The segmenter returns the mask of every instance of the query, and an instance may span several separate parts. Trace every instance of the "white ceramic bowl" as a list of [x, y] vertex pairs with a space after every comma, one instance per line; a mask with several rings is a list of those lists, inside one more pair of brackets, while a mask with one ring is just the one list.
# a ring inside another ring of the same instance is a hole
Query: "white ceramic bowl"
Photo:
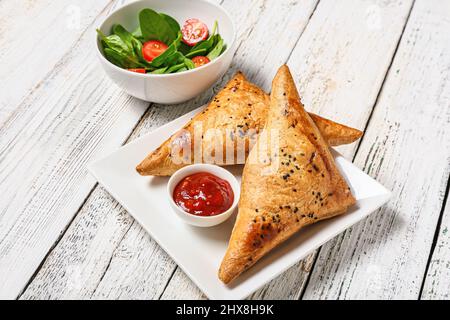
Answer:
[[226, 11], [218, 5], [205, 0], [141, 0], [126, 5], [116, 10], [108, 16], [99, 28], [104, 34], [110, 35], [113, 24], [120, 23], [129, 31], [135, 30], [138, 25], [138, 13], [145, 8], [150, 8], [158, 12], [165, 13], [173, 17], [182, 25], [188, 18], [197, 18], [206, 23], [210, 31], [216, 19], [218, 23], [218, 31], [223, 38], [227, 46], [225, 51], [217, 58], [205, 65], [194, 69], [179, 73], [158, 75], [131, 72], [115, 66], [104, 57], [100, 38], [96, 35], [96, 50], [102, 66], [111, 79], [120, 87], [129, 94], [142, 100], [165, 104], [179, 103], [190, 99], [198, 95], [210, 87], [217, 79], [221, 77], [229, 67], [235, 50], [235, 30], [232, 20]]
[[[240, 185], [234, 175], [224, 168], [210, 164], [194, 164], [182, 168], [175, 172], [169, 179], [167, 187], [167, 193], [171, 206], [176, 214], [180, 218], [185, 222], [192, 225], [200, 227], [209, 227], [217, 225], [227, 220], [232, 215], [238, 204], [240, 195]], [[207, 172], [212, 174], [229, 182], [234, 194], [234, 201], [230, 208], [226, 211], [220, 214], [212, 216], [197, 216], [186, 212], [175, 203], [173, 199], [173, 192], [178, 183], [185, 177], [200, 172]]]

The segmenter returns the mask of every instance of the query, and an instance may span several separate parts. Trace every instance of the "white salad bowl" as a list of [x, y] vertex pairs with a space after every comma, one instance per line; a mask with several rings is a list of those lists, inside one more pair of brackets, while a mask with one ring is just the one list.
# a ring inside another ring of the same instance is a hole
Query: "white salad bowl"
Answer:
[[129, 94], [142, 100], [164, 104], [173, 104], [182, 102], [195, 97], [207, 89], [226, 72], [230, 65], [235, 49], [235, 28], [229, 15], [221, 6], [205, 0], [141, 0], [126, 5], [112, 12], [104, 21], [99, 28], [104, 34], [109, 35], [113, 25], [118, 23], [124, 26], [129, 31], [135, 30], [138, 26], [138, 13], [145, 8], [150, 8], [156, 11], [170, 15], [178, 21], [181, 26], [188, 18], [197, 18], [204, 22], [211, 31], [215, 21], [218, 21], [218, 30], [226, 45], [226, 50], [217, 58], [205, 65], [191, 70], [172, 74], [141, 74], [123, 69], [109, 62], [104, 56], [100, 37], [96, 35], [96, 50], [102, 66], [108, 75], [115, 83]]
[[[217, 225], [227, 220], [232, 215], [236, 208], [239, 201], [240, 193], [240, 185], [235, 176], [227, 170], [216, 165], [208, 164], [193, 164], [182, 168], [175, 172], [170, 178], [167, 185], [167, 193], [171, 207], [178, 217], [188, 224], [200, 227], [209, 227]], [[188, 213], [178, 206], [173, 199], [173, 193], [175, 188], [180, 181], [187, 176], [194, 174], [200, 172], [205, 172], [210, 173], [224, 180], [228, 181], [232, 189], [234, 195], [234, 199], [230, 208], [224, 212], [220, 214], [212, 216], [199, 216]]]

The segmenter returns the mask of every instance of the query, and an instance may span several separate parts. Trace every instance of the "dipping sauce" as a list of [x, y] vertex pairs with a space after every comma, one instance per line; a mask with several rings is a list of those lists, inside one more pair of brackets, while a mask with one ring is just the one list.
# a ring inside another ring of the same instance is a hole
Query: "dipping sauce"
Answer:
[[204, 172], [198, 172], [182, 179], [176, 186], [173, 193], [173, 198], [176, 204], [188, 213], [200, 216], [211, 216], [220, 214], [226, 211], [232, 206], [234, 199], [234, 194], [229, 182], [210, 173]]

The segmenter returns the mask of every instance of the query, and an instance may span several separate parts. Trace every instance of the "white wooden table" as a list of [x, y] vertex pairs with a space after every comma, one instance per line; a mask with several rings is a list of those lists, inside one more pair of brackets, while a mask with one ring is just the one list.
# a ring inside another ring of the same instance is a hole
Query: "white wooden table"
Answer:
[[97, 62], [93, 48], [94, 30], [108, 13], [124, 2], [112, 0], [81, 1], [65, 0], [0, 0], [0, 298], [18, 299], [61, 299], [70, 298], [141, 299], [206, 298], [166, 254], [127, 213], [87, 172], [86, 164], [206, 102], [239, 68], [252, 80], [267, 90], [278, 67], [285, 62], [290, 66], [308, 110], [366, 131], [360, 142], [338, 149], [359, 167], [393, 191], [393, 199], [380, 210], [334, 239], [254, 294], [253, 299], [450, 299], [450, 205], [448, 201], [450, 157], [450, 0], [288, 0], [220, 1], [231, 12], [238, 27], [238, 49], [231, 68], [215, 87], [193, 101], [175, 106], [149, 104], [126, 95], [107, 78]]

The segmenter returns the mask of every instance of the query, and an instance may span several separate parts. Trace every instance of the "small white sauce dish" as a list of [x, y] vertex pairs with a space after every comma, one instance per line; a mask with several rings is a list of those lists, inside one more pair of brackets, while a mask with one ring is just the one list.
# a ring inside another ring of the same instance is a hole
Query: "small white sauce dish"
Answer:
[[[240, 185], [235, 176], [225, 169], [216, 165], [208, 164], [193, 164], [182, 168], [175, 172], [170, 178], [167, 185], [167, 194], [171, 206], [178, 217], [186, 223], [199, 227], [209, 227], [217, 225], [227, 220], [232, 215], [236, 208], [240, 197]], [[206, 172], [214, 175], [224, 180], [228, 181], [232, 189], [234, 196], [233, 202], [230, 208], [224, 212], [220, 214], [212, 216], [198, 216], [186, 212], [176, 204], [173, 198], [173, 193], [175, 188], [182, 179], [197, 172]]]
[[138, 14], [142, 9], [147, 8], [170, 15], [178, 21], [181, 26], [187, 19], [197, 18], [206, 24], [211, 31], [215, 21], [218, 21], [218, 30], [226, 45], [226, 49], [219, 57], [204, 65], [194, 69], [178, 73], [168, 74], [143, 74], [129, 71], [121, 68], [108, 61], [104, 56], [100, 39], [98, 35], [95, 36], [95, 50], [102, 66], [109, 77], [121, 88], [130, 95], [146, 101], [164, 104], [174, 104], [184, 102], [197, 96], [213, 85], [228, 69], [234, 54], [236, 34], [234, 25], [228, 13], [220, 5], [204, 0], [141, 0], [126, 5], [112, 12], [98, 28], [105, 34], [110, 36], [112, 25], [119, 23], [129, 30], [135, 30], [138, 25]]

